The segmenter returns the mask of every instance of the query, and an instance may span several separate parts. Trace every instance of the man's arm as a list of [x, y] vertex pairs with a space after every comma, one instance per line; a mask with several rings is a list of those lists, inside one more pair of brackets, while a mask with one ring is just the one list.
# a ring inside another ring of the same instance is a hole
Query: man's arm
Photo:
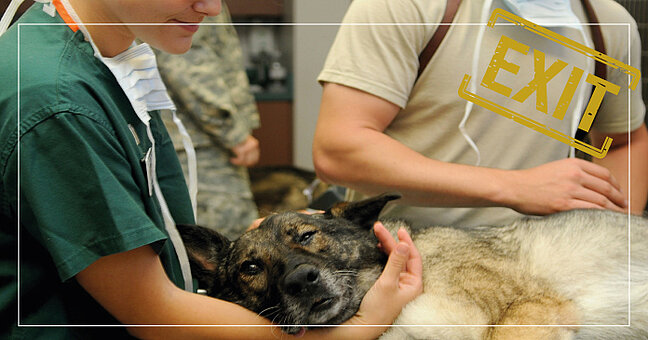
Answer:
[[602, 208], [623, 211], [624, 199], [615, 180], [607, 169], [582, 160], [568, 159], [549, 163], [536, 168], [514, 171], [494, 169], [442, 162], [425, 157], [386, 135], [383, 132], [399, 112], [399, 107], [385, 100], [362, 91], [332, 83], [325, 83], [313, 147], [314, 164], [319, 177], [328, 182], [346, 186], [367, 194], [373, 194], [395, 190], [403, 193], [403, 201], [408, 204], [430, 206], [505, 206], [527, 214], [544, 214], [578, 208]]
[[[619, 182], [625, 197], [630, 193], [630, 211], [635, 214], [641, 214], [646, 206], [648, 195], [648, 132], [645, 124], [640, 125], [642, 126], [629, 133], [623, 133], [607, 134], [593, 130], [591, 134], [594, 145], [601, 145], [606, 136], [613, 138], [613, 142], [607, 155], [602, 159], [594, 159], [594, 163], [598, 164], [607, 168]], [[630, 171], [628, 166], [630, 160]]]

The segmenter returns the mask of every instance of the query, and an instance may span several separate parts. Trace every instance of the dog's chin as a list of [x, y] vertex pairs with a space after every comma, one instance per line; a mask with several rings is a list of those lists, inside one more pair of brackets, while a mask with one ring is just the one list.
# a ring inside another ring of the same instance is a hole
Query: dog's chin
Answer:
[[356, 296], [352, 290], [345, 291], [343, 295], [339, 296], [316, 300], [313, 304], [307, 318], [308, 324], [317, 325], [335, 325], [340, 324], [352, 317], [358, 310], [361, 300], [355, 298]]
[[342, 296], [337, 296], [335, 297], [329, 297], [316, 299], [311, 306], [309, 314], [307, 319], [309, 324], [330, 324], [335, 317], [343, 310], [346, 304], [347, 299]]
[[340, 324], [353, 316], [359, 307], [359, 302], [354, 304], [346, 294], [343, 296], [327, 297], [319, 298], [314, 301], [308, 306], [301, 306], [300, 311], [293, 309], [289, 316], [285, 320], [293, 320], [291, 324], [281, 326], [282, 331], [288, 334], [294, 335], [300, 333], [305, 326], [312, 325], [335, 325]]
[[[312, 305], [310, 311], [304, 321], [288, 326], [281, 326], [282, 331], [285, 333], [298, 336], [303, 335], [307, 325], [335, 325], [340, 324], [353, 316], [357, 310], [358, 306], [354, 307], [348, 307], [349, 299], [342, 297], [331, 297], [316, 300]], [[304, 325], [303, 327], [298, 325]]]
[[304, 335], [302, 334], [306, 331], [305, 327], [295, 326], [281, 326], [282, 331], [287, 334], [299, 336]]

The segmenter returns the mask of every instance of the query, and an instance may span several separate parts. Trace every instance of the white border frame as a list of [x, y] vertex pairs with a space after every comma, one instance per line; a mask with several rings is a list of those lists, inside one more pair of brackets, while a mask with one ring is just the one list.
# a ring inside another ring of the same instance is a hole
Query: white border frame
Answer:
[[[324, 327], [453, 327], [516, 327], [520, 328], [529, 327], [630, 327], [632, 323], [631, 296], [631, 247], [631, 214], [628, 212], [628, 324], [594, 325], [456, 325], [316, 325], [199, 325], [190, 324], [178, 325], [134, 324], [104, 325], [83, 325], [67, 324], [63, 325], [39, 324], [23, 325], [20, 321], [20, 209], [20, 165], [21, 159], [20, 150], [20, 33], [22, 26], [67, 26], [67, 23], [18, 23], [17, 42], [17, 101], [17, 133], [18, 138], [17, 149], [17, 159], [18, 163], [17, 170], [17, 210], [17, 230], [17, 242], [17, 317], [18, 327], [278, 327], [289, 326], [315, 328]], [[376, 23], [370, 24], [348, 23], [210, 23], [200, 23], [199, 26], [223, 26], [227, 25], [242, 26], [395, 26], [438, 26], [442, 25], [461, 26], [485, 26], [487, 23]], [[628, 182], [631, 183], [631, 133], [630, 129], [631, 119], [631, 90], [628, 90]], [[581, 26], [599, 25], [604, 26], [626, 26], [628, 33], [628, 64], [631, 65], [631, 23], [600, 23], [596, 24], [580, 23]], [[165, 25], [176, 26], [179, 24], [139, 23], [124, 23], [120, 24], [104, 23], [84, 23], [84, 25], [109, 26], [119, 25], [156, 26]], [[629, 183], [628, 188], [628, 208], [630, 211], [631, 186]], [[496, 23], [496, 25], [515, 25], [512, 23]], [[632, 76], [627, 75], [629, 84]]]

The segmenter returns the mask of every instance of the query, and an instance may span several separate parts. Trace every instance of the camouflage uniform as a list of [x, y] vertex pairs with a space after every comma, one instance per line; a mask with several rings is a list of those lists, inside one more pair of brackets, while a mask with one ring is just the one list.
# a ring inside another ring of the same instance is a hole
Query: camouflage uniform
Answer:
[[[238, 236], [259, 215], [252, 196], [247, 169], [230, 163], [229, 159], [232, 155], [231, 148], [244, 141], [259, 124], [259, 117], [255, 101], [249, 90], [249, 82], [243, 68], [240, 44], [234, 27], [230, 25], [204, 25], [195, 33], [192, 48], [185, 54], [176, 56], [157, 51], [158, 66], [170, 94], [176, 104], [179, 116], [189, 131], [196, 149], [198, 172], [197, 223], [215, 229], [231, 238]], [[164, 118], [183, 166], [186, 167], [186, 157], [179, 134], [169, 116]], [[206, 23], [230, 23], [231, 19], [224, 5], [220, 16], [205, 19]]]

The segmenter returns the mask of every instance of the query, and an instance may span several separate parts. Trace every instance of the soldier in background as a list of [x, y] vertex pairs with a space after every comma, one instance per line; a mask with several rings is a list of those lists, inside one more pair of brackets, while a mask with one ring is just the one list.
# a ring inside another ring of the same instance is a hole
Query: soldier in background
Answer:
[[[198, 169], [197, 224], [216, 229], [230, 238], [237, 238], [259, 215], [252, 196], [247, 168], [257, 163], [259, 158], [259, 143], [251, 134], [252, 130], [259, 127], [259, 117], [255, 101], [249, 90], [249, 82], [242, 63], [242, 53], [237, 33], [232, 25], [205, 25], [195, 33], [191, 49], [183, 55], [174, 55], [156, 51], [159, 70], [177, 109], [178, 114], [186, 126], [195, 147]], [[179, 156], [182, 165], [186, 165], [186, 158], [179, 133], [167, 117], [170, 124], [166, 124]], [[232, 23], [229, 12], [223, 2], [223, 10], [219, 16], [206, 18], [203, 23]]]

